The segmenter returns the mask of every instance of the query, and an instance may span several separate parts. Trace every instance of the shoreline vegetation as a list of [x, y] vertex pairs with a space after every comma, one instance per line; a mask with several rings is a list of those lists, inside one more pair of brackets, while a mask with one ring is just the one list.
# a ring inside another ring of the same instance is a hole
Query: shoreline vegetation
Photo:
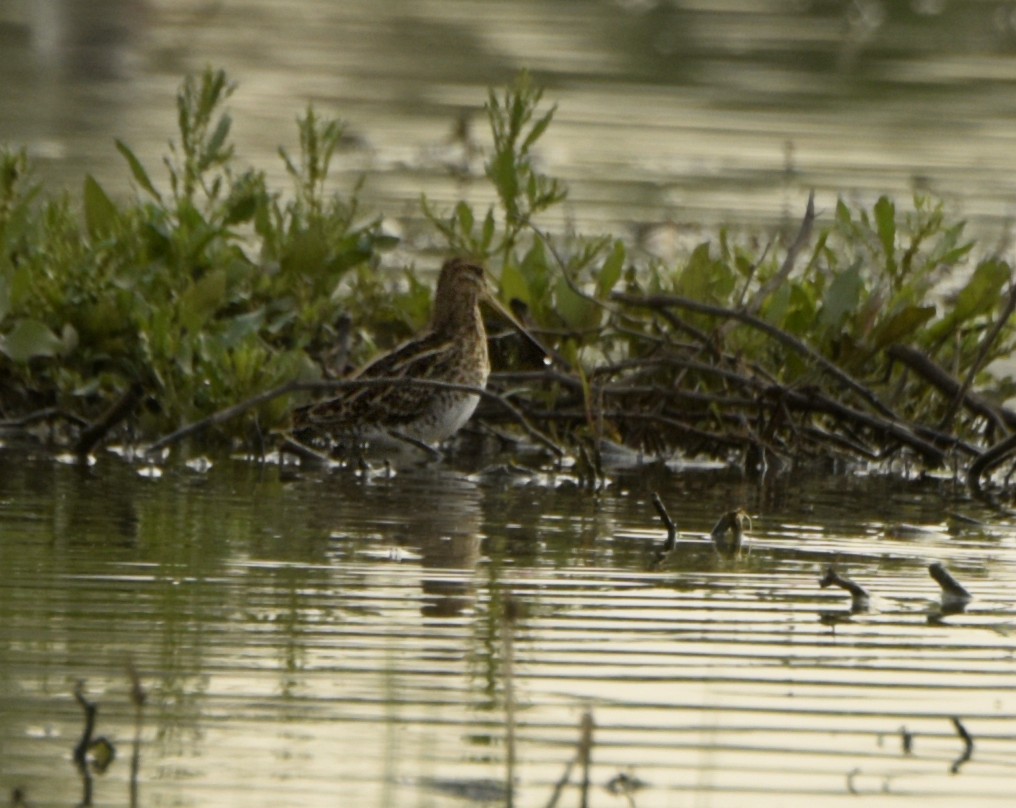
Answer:
[[[554, 111], [525, 72], [509, 88], [489, 92], [486, 176], [495, 203], [482, 208], [462, 202], [445, 211], [423, 198], [420, 210], [441, 253], [481, 261], [498, 281], [500, 297], [555, 357], [547, 363], [506, 327], [491, 334], [495, 371], [472, 424], [501, 441], [523, 440], [543, 445], [549, 459], [568, 453], [596, 476], [604, 442], [623, 444], [652, 455], [674, 452], [722, 458], [754, 473], [817, 460], [840, 467], [918, 468], [962, 474], [976, 493], [986, 475], [1016, 457], [1016, 411], [1005, 406], [1016, 384], [993, 365], [1016, 349], [1016, 288], [1009, 263], [971, 241], [939, 201], [920, 195], [904, 206], [884, 196], [869, 209], [838, 202], [834, 211], [817, 213], [811, 198], [794, 233], [765, 239], [720, 229], [671, 263], [638, 253], [619, 237], [549, 233], [542, 221], [566, 199], [566, 187], [541, 169], [534, 153], [551, 130]], [[385, 258], [400, 242], [386, 231], [384, 216], [361, 211], [356, 187], [345, 193], [330, 186], [329, 172], [344, 126], [310, 108], [298, 121], [299, 151], [278, 150], [292, 184], [286, 191], [269, 188], [263, 172], [241, 166], [232, 142], [227, 102], [236, 87], [221, 70], [186, 78], [177, 95], [178, 127], [157, 182], [125, 142], [115, 141], [135, 185], [130, 198], [116, 201], [89, 175], [79, 196], [48, 194], [34, 182], [25, 150], [0, 149], [0, 435], [32, 435], [57, 449], [86, 454], [106, 442], [162, 449], [188, 439], [192, 450], [224, 446], [264, 452], [296, 403], [353, 382], [341, 380], [348, 369], [416, 332], [427, 320], [432, 287], [412, 266], [392, 273]]]

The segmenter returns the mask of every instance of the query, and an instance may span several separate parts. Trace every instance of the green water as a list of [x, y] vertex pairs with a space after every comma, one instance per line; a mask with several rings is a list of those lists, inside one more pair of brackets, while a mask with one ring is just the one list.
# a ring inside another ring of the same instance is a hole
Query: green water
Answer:
[[[582, 714], [593, 714], [591, 806], [790, 806], [876, 804], [1008, 805], [1016, 756], [1016, 531], [1010, 518], [969, 500], [951, 481], [788, 476], [752, 486], [727, 473], [646, 469], [612, 473], [603, 492], [584, 490], [566, 471], [532, 476], [447, 465], [370, 475], [300, 471], [219, 458], [211, 468], [142, 469], [105, 453], [89, 468], [5, 450], [0, 456], [0, 801], [19, 788], [31, 806], [77, 806], [87, 784], [71, 759], [84, 727], [75, 684], [99, 707], [96, 732], [114, 741], [117, 759], [90, 783], [95, 806], [455, 806], [506, 802], [506, 655], [512, 657], [517, 806], [546, 806], [576, 751]], [[538, 158], [571, 188], [567, 214], [581, 232], [622, 234], [667, 259], [702, 238], [702, 224], [775, 225], [800, 217], [809, 189], [827, 218], [839, 194], [863, 200], [929, 188], [973, 221], [989, 249], [1001, 242], [1016, 193], [1016, 130], [1012, 120], [1016, 43], [1012, 11], [995, 2], [553, 2], [250, 0], [246, 2], [14, 0], [0, 7], [0, 141], [25, 144], [38, 161], [40, 179], [77, 191], [86, 172], [121, 194], [130, 182], [112, 138], [129, 142], [155, 174], [174, 128], [173, 95], [184, 73], [222, 65], [241, 86], [230, 103], [240, 155], [286, 187], [277, 145], [295, 146], [295, 116], [309, 103], [350, 121], [352, 138], [337, 162], [336, 186], [347, 189], [365, 173], [364, 203], [404, 239], [391, 268], [433, 250], [433, 233], [420, 228], [418, 200], [485, 202], [483, 102], [488, 88], [529, 66], [559, 109]], [[717, 558], [706, 538], [718, 515], [742, 504], [752, 516], [749, 552], [735, 563]], [[965, 612], [938, 619], [938, 589], [925, 570], [933, 560], [943, 561], [976, 596]], [[846, 596], [816, 583], [831, 562], [872, 590], [872, 610], [852, 616]], [[650, 503], [657, 490], [683, 532], [676, 551], [659, 570], [651, 562], [665, 534]], [[146, 692], [133, 794], [131, 666]], [[463, 115], [480, 150], [470, 156], [449, 139]], [[644, 785], [628, 797], [608, 790], [621, 774]], [[578, 805], [578, 766], [557, 804]], [[970, 760], [952, 718], [974, 737]], [[503, 605], [509, 596], [521, 615], [508, 626]]]
[[[525, 476], [433, 465], [390, 475], [284, 470], [224, 459], [205, 472], [170, 466], [159, 478], [106, 454], [88, 469], [5, 452], [0, 492], [0, 789], [21, 788], [32, 806], [78, 805], [84, 783], [71, 757], [84, 725], [74, 683], [99, 707], [96, 732], [114, 741], [118, 758], [91, 783], [95, 805], [129, 805], [135, 717], [128, 666], [134, 667], [147, 694], [141, 722], [136, 805], [423, 805], [504, 804], [506, 755], [506, 632], [512, 633], [512, 689], [516, 703], [516, 805], [544, 806], [576, 750], [583, 711], [594, 716], [591, 805], [625, 804], [607, 785], [623, 774], [644, 785], [631, 797], [638, 806], [847, 804], [862, 794], [897, 794], [899, 803], [1008, 804], [1016, 747], [1016, 605], [1016, 531], [942, 481], [786, 478], [751, 487], [729, 473], [644, 470], [620, 474], [599, 494], [576, 486], [566, 473]], [[706, 539], [713, 523], [734, 502], [753, 514], [747, 552], [738, 561], [719, 559]], [[942, 560], [976, 596], [965, 612], [936, 620], [938, 589], [925, 570], [929, 560]], [[851, 615], [845, 593], [818, 587], [818, 576], [832, 562], [872, 591], [872, 611]], [[683, 532], [675, 552], [659, 570], [651, 562], [665, 535], [648, 498], [657, 490]], [[975, 738], [974, 755], [950, 773], [965, 748], [951, 721], [955, 715]], [[578, 769], [563, 792], [561, 804], [578, 804]], [[503, 619], [506, 596], [519, 614], [515, 624]], [[912, 753], [903, 753], [901, 727], [913, 736]]]

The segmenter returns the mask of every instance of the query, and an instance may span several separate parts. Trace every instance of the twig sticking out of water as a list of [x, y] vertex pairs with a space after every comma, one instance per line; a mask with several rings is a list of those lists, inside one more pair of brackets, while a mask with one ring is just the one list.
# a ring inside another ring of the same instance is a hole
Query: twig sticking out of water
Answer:
[[144, 391], [140, 384], [136, 383], [129, 386], [127, 390], [112, 404], [108, 410], [81, 432], [74, 446], [74, 452], [80, 456], [85, 456], [118, 424], [132, 414], [142, 399]]
[[940, 562], [934, 562], [929, 565], [929, 573], [942, 589], [942, 603], [944, 607], [965, 605], [972, 599], [972, 595], [952, 576]]
[[742, 544], [744, 523], [748, 523], [750, 528], [750, 517], [742, 508], [724, 513], [713, 528], [710, 535], [717, 551], [722, 555], [729, 556], [735, 556], [739, 554]]
[[623, 796], [626, 800], [630, 808], [635, 808], [635, 803], [634, 794], [640, 789], [647, 785], [632, 773], [620, 772], [608, 782], [606, 788], [609, 793], [618, 796]]
[[901, 751], [906, 755], [912, 754], [913, 750], [913, 744], [914, 736], [905, 725], [900, 727]]
[[677, 527], [671, 518], [658, 494], [654, 491], [652, 495], [652, 500], [654, 507], [667, 530], [668, 535], [666, 540], [662, 546], [658, 548], [653, 561], [653, 566], [658, 567], [669, 555], [675, 549], [678, 533]]
[[974, 742], [972, 737], [957, 716], [951, 719], [957, 733], [964, 743], [964, 751], [953, 763], [950, 768], [951, 774], [957, 774], [962, 766], [972, 757], [974, 746]]
[[[84, 695], [84, 681], [79, 681], [75, 688], [74, 695], [84, 712], [84, 726], [82, 736], [73, 751], [73, 760], [82, 778], [83, 792], [81, 806], [92, 806], [93, 783], [89, 763], [100, 774], [104, 772], [115, 756], [115, 747], [105, 737], [93, 738], [98, 706], [94, 703], [87, 700]], [[89, 762], [89, 751], [93, 756]]]
[[820, 587], [825, 588], [831, 585], [835, 585], [849, 592], [851, 596], [851, 611], [855, 613], [865, 611], [869, 608], [870, 600], [869, 594], [863, 587], [852, 580], [838, 573], [831, 565], [819, 582]]

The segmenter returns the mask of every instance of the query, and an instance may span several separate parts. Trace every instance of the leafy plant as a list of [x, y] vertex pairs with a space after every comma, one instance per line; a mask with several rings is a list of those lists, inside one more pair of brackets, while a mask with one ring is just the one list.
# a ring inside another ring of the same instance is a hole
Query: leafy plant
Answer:
[[[512, 388], [515, 405], [599, 469], [598, 440], [607, 436], [656, 450], [681, 443], [691, 450], [785, 453], [846, 447], [864, 457], [888, 456], [902, 445], [939, 464], [947, 451], [922, 435], [955, 421], [955, 437], [971, 440], [1016, 417], [990, 408], [1016, 385], [991, 373], [991, 361], [1016, 349], [1012, 268], [994, 255], [976, 260], [962, 221], [951, 221], [941, 203], [919, 195], [906, 207], [884, 196], [865, 208], [839, 201], [832, 219], [818, 227], [807, 214], [799, 239], [788, 246], [724, 229], [670, 264], [640, 254], [621, 237], [554, 233], [545, 221], [566, 198], [565, 186], [542, 169], [538, 152], [555, 116], [529, 74], [486, 99], [491, 142], [485, 172], [492, 203], [478, 209], [464, 201], [441, 213], [423, 198], [423, 214], [452, 252], [484, 261], [499, 278], [500, 291], [550, 349], [557, 366], [529, 363], [524, 389]], [[278, 150], [292, 186], [285, 193], [270, 189], [262, 172], [239, 166], [226, 103], [236, 88], [220, 70], [185, 79], [176, 98], [178, 132], [157, 181], [125, 142], [116, 143], [136, 187], [132, 198], [115, 201], [94, 177], [85, 176], [79, 202], [66, 195], [47, 196], [33, 181], [24, 151], [0, 151], [0, 372], [9, 413], [55, 404], [91, 419], [124, 390], [142, 387], [150, 404], [133, 421], [143, 435], [159, 434], [293, 379], [339, 374], [348, 360], [341, 335], [353, 330], [361, 355], [421, 328], [429, 315], [431, 287], [408, 268], [394, 284], [375, 271], [382, 253], [397, 242], [358, 206], [359, 182], [346, 194], [335, 193], [329, 181], [345, 128], [311, 108], [297, 120], [298, 150]], [[253, 416], [262, 428], [283, 422], [291, 402], [280, 398], [262, 405]], [[975, 385], [986, 396], [962, 418], [953, 419], [965, 390]], [[225, 423], [219, 436], [242, 437], [250, 420]]]

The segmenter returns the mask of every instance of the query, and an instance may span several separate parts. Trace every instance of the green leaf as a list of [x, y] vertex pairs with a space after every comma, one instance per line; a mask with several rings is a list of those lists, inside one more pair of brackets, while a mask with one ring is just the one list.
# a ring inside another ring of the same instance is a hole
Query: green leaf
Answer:
[[557, 282], [555, 299], [557, 312], [568, 328], [576, 330], [582, 330], [599, 326], [602, 309], [594, 302], [579, 294], [570, 287], [564, 277], [559, 277]]
[[257, 193], [249, 192], [228, 199], [225, 206], [224, 224], [228, 226], [245, 222], [250, 220], [256, 212], [260, 199]]
[[484, 253], [488, 252], [495, 233], [495, 223], [493, 207], [489, 207], [483, 224], [481, 246]]
[[37, 357], [49, 357], [56, 356], [64, 346], [64, 341], [51, 330], [46, 324], [34, 319], [21, 319], [14, 326], [11, 331], [0, 337], [0, 351], [13, 361], [22, 363]]
[[841, 226], [849, 230], [853, 228], [853, 223], [850, 209], [840, 197], [837, 201], [835, 216], [836, 219]]
[[837, 274], [826, 291], [819, 317], [819, 323], [826, 328], [838, 328], [848, 314], [856, 310], [860, 303], [864, 287], [864, 283], [861, 273], [861, 262], [857, 261], [845, 270]]
[[209, 272], [181, 295], [179, 303], [180, 322], [187, 328], [193, 331], [198, 331], [225, 301], [227, 289], [227, 279], [225, 270], [219, 269]]
[[158, 202], [162, 201], [161, 197], [155, 188], [142, 164], [126, 144], [117, 139], [115, 143], [117, 149], [126, 160], [136, 182]]
[[474, 224], [474, 217], [471, 207], [462, 200], [456, 205], [456, 214], [459, 224], [461, 234], [467, 237], [471, 235]]
[[381, 233], [375, 233], [370, 238], [370, 243], [374, 250], [380, 251], [393, 249], [398, 246], [401, 240], [398, 236]]
[[[218, 123], [214, 132], [208, 143], [206, 151], [206, 159], [213, 160], [218, 158], [219, 154], [231, 128], [231, 117], [227, 114], [223, 114]], [[210, 106], [209, 111], [212, 111]]]
[[520, 150], [521, 154], [527, 152], [530, 146], [538, 140], [545, 132], [552, 120], [557, 108], [556, 104], [534, 125], [522, 143]]
[[504, 265], [500, 279], [501, 297], [509, 302], [516, 298], [531, 308], [533, 300], [530, 288], [526, 278], [520, 268], [513, 263]]
[[5, 275], [0, 275], [0, 323], [6, 318], [11, 308], [11, 302], [10, 283], [8, 279]]
[[266, 320], [266, 309], [262, 307], [254, 311], [231, 318], [224, 323], [222, 331], [222, 346], [226, 348], [234, 348], [258, 333]]
[[626, 250], [623, 242], [619, 239], [614, 242], [612, 252], [605, 262], [598, 275], [596, 289], [598, 297], [605, 298], [620, 279], [626, 257]]
[[877, 325], [871, 336], [871, 343], [874, 348], [881, 349], [897, 343], [911, 335], [927, 322], [934, 317], [937, 308], [933, 305], [920, 306], [908, 305]]
[[975, 316], [991, 313], [999, 302], [1002, 290], [1011, 278], [1011, 269], [1004, 261], [988, 260], [980, 264], [975, 270], [966, 286], [956, 295], [952, 315], [956, 320], [961, 322]]
[[874, 215], [878, 233], [886, 258], [887, 267], [893, 272], [896, 266], [895, 259], [896, 217], [895, 205], [887, 196], [881, 196], [874, 206]]
[[83, 195], [84, 211], [86, 225], [89, 235], [94, 239], [99, 239], [109, 234], [113, 229], [119, 217], [117, 208], [91, 174], [85, 176]]

